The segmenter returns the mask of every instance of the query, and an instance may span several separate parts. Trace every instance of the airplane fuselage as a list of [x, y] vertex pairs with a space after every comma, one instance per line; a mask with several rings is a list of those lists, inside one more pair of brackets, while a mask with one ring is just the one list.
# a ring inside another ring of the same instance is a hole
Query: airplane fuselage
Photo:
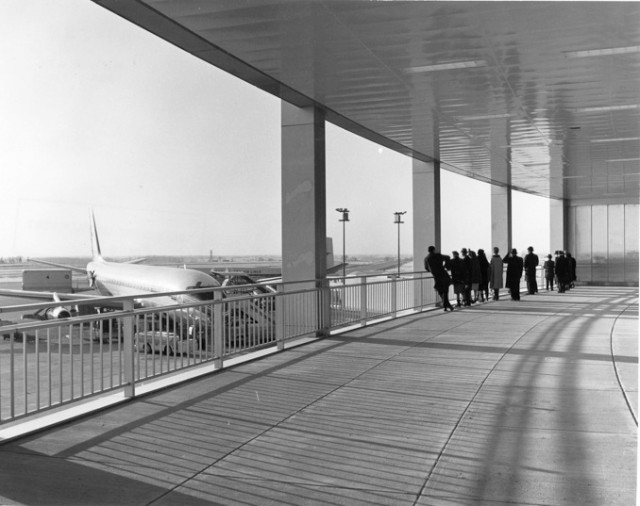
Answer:
[[[94, 287], [103, 296], [135, 296], [166, 292], [182, 291], [198, 288], [214, 288], [220, 286], [218, 282], [210, 276], [200, 271], [159, 266], [115, 263], [99, 260], [88, 262], [87, 273]], [[139, 299], [141, 306], [159, 306], [174, 305], [178, 303], [200, 302], [210, 300], [214, 297], [208, 293], [190, 294], [178, 296], [167, 296]]]

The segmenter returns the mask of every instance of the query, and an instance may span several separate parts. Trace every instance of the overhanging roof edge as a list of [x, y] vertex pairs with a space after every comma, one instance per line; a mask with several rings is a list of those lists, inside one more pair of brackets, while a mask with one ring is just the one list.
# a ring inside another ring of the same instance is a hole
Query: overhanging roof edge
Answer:
[[324, 111], [326, 120], [354, 134], [399, 153], [421, 161], [440, 163], [442, 168], [447, 167], [449, 171], [487, 183], [500, 186], [507, 186], [515, 190], [549, 198], [558, 199], [557, 197], [517, 187], [479, 175], [469, 175], [468, 171], [462, 170], [451, 164], [435, 158], [391, 139], [331, 109], [247, 63], [197, 34], [140, 0], [91, 0], [96, 4], [186, 52], [282, 100], [299, 107], [309, 107], [314, 106]]

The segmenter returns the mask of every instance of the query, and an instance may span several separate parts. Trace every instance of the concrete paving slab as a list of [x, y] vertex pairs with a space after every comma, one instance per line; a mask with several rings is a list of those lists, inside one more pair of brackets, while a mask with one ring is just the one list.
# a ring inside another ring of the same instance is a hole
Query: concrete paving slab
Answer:
[[[418, 503], [422, 505], [461, 504], [537, 504], [548, 505], [559, 504], [574, 505], [578, 504], [623, 506], [635, 503], [635, 449], [636, 437], [629, 435], [571, 432], [548, 429], [525, 431], [504, 429], [497, 433], [479, 433], [475, 430], [469, 432], [463, 431], [452, 440]], [[629, 451], [611, 452], [610, 448], [627, 448]]]
[[637, 294], [634, 289], [580, 288], [569, 292], [485, 304], [452, 313], [425, 313], [334, 336], [186, 383], [0, 447], [0, 504], [257, 504], [325, 504], [462, 505], [479, 504], [628, 505], [636, 500], [637, 425], [631, 409], [637, 409]]

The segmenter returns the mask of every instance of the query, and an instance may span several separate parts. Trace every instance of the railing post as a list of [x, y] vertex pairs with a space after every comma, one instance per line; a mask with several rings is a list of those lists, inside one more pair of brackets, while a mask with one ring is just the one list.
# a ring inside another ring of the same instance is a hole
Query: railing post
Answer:
[[361, 279], [360, 297], [361, 301], [361, 313], [360, 318], [362, 324], [365, 324], [367, 320], [367, 313], [368, 315], [367, 306], [367, 280], [366, 276], [362, 276]]
[[224, 304], [222, 291], [216, 289], [214, 292], [213, 317], [213, 329], [214, 363], [216, 368], [220, 369], [223, 367], [224, 345]]
[[318, 296], [318, 323], [317, 336], [322, 337], [329, 337], [332, 323], [331, 318], [331, 292], [330, 283], [327, 278], [316, 280], [316, 289]]
[[394, 275], [392, 278], [391, 295], [391, 301], [392, 317], [396, 319], [397, 313], [397, 281], [399, 276]]
[[123, 324], [123, 330], [124, 374], [124, 394], [126, 398], [133, 398], [135, 394], [134, 335], [134, 304], [133, 299], [128, 299], [123, 302], [123, 309], [125, 313]]
[[276, 313], [276, 335], [277, 347], [278, 351], [284, 351], [285, 337], [284, 321], [285, 323], [284, 312], [285, 305], [284, 302], [284, 285], [280, 284], [277, 288], [278, 295], [276, 295], [275, 303]]

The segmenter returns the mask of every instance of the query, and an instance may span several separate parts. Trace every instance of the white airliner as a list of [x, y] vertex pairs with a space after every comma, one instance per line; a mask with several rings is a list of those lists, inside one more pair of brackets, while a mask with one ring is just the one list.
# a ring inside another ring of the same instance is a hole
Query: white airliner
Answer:
[[[91, 287], [98, 291], [101, 296], [136, 296], [167, 292], [173, 292], [220, 287], [219, 282], [207, 274], [196, 270], [169, 267], [109, 262], [102, 257], [95, 219], [92, 211], [91, 216], [92, 246], [93, 259], [86, 265], [86, 272]], [[202, 302], [213, 299], [213, 290], [179, 295], [136, 299], [136, 305], [144, 307], [153, 307]], [[45, 292], [14, 290], [0, 290], [0, 294], [18, 297], [59, 301], [76, 299], [95, 298], [99, 296], [84, 294], [54, 294]], [[81, 268], [39, 260], [32, 261], [85, 273]], [[48, 312], [49, 317], [69, 317], [69, 311]]]

